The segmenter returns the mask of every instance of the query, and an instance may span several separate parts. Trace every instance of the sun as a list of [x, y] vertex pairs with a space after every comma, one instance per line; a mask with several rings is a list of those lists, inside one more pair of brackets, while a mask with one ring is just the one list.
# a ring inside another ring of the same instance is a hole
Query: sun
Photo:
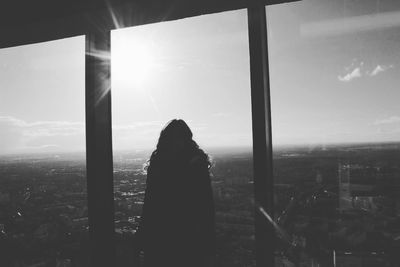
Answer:
[[141, 91], [145, 89], [147, 84], [150, 80], [155, 69], [156, 64], [156, 60], [154, 55], [154, 51], [152, 51], [152, 44], [148, 41], [135, 38], [136, 40], [121, 38], [115, 38], [114, 42], [112, 42], [111, 59], [111, 70], [112, 74], [111, 78], [116, 85]]

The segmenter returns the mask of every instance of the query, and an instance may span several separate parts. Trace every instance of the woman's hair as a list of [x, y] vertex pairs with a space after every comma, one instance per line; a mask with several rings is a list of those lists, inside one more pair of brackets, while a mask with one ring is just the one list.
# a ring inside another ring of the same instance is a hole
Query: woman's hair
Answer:
[[176, 145], [176, 139], [180, 142], [182, 147], [177, 156], [177, 159], [182, 161], [187, 160], [187, 161], [191, 160], [195, 156], [207, 164], [208, 168], [210, 168], [211, 164], [208, 156], [203, 150], [199, 148], [198, 144], [192, 139], [193, 134], [186, 122], [180, 119], [173, 119], [167, 123], [167, 124], [162, 130], [160, 134], [156, 148], [152, 153], [150, 158], [145, 167], [146, 169], [150, 168], [153, 163], [157, 162], [161, 162], [172, 157], [171, 152], [171, 148]]

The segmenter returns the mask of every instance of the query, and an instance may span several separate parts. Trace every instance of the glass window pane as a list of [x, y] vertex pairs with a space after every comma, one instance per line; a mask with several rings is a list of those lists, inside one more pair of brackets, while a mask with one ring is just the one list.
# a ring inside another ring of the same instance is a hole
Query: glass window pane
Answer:
[[85, 92], [84, 88], [85, 78], [85, 38], [79, 37], [4, 49], [0, 49], [0, 247], [1, 253], [0, 266], [82, 266], [87, 264], [86, 244], [87, 240], [87, 214], [84, 123], [85, 117]]
[[[143, 165], [149, 158], [151, 153], [156, 147], [160, 132], [167, 122], [175, 118], [180, 118], [186, 121], [193, 132], [195, 141], [208, 153], [212, 161], [211, 176], [216, 212], [217, 255], [216, 266], [255, 266], [254, 247], [254, 237], [251, 120], [249, 61], [246, 10], [241, 10], [118, 30], [112, 32], [112, 78], [114, 167], [116, 218], [116, 232], [122, 236], [128, 236], [134, 233], [140, 221], [146, 185], [146, 175], [143, 171]], [[130, 260], [119, 247], [119, 259], [121, 266]]]
[[327, 1], [305, 0], [300, 2], [267, 7], [271, 81], [275, 191], [275, 220], [288, 237], [279, 239], [276, 252], [276, 266], [360, 266], [399, 266], [399, 214], [400, 136], [399, 76], [400, 56], [399, 52], [400, 2], [387, 0], [375, 1]]

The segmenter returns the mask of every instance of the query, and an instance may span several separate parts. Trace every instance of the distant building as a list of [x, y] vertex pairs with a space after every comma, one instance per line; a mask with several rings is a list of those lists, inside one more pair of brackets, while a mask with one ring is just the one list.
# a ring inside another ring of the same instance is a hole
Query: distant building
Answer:
[[338, 168], [339, 191], [339, 210], [342, 211], [347, 210], [352, 208], [352, 202], [350, 184], [350, 164], [345, 164], [339, 163]]
[[374, 191], [376, 185], [356, 183], [352, 183], [351, 175], [351, 171], [360, 170], [364, 167], [363, 166], [350, 164], [345, 164], [339, 163], [338, 168], [339, 192], [339, 210], [343, 211], [351, 209], [359, 209], [371, 211], [377, 211], [377, 206], [374, 200], [378, 197]]
[[323, 180], [321, 172], [318, 170], [316, 173], [316, 183], [320, 185], [322, 184]]

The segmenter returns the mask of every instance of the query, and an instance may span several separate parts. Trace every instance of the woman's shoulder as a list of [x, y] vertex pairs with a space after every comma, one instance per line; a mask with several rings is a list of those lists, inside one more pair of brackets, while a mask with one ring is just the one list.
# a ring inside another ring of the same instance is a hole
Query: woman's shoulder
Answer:
[[201, 151], [198, 151], [191, 156], [189, 160], [189, 165], [194, 168], [197, 169], [209, 170], [210, 164], [208, 156], [205, 152]]
[[189, 159], [189, 164], [192, 165], [209, 165], [209, 161], [208, 156], [204, 151], [200, 150], [192, 154]]

